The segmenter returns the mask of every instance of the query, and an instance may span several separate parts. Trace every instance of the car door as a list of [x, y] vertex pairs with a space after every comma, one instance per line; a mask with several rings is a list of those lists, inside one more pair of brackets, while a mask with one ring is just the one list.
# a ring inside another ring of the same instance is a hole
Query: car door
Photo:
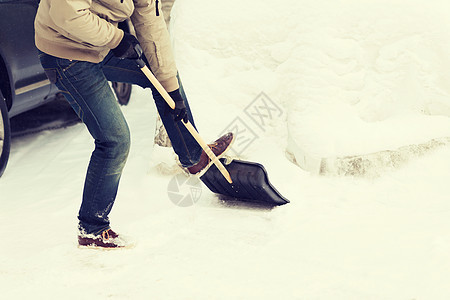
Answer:
[[56, 91], [56, 87], [50, 84], [39, 62], [37, 49], [34, 44], [34, 21], [37, 10], [39, 0], [0, 0], [0, 52], [8, 73], [9, 87], [9, 102], [10, 107], [9, 116], [13, 116], [43, 104], [51, 93]]

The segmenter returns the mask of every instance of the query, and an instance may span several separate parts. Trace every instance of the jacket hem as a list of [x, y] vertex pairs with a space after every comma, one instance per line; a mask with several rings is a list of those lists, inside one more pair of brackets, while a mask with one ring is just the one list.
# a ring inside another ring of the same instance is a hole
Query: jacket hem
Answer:
[[81, 48], [83, 49], [78, 48], [73, 45], [69, 44], [62, 44], [51, 41], [38, 36], [35, 36], [35, 44], [38, 49], [47, 54], [60, 58], [75, 60], [85, 61], [94, 63], [98, 63], [102, 61], [111, 50], [107, 47], [96, 47], [95, 49]]

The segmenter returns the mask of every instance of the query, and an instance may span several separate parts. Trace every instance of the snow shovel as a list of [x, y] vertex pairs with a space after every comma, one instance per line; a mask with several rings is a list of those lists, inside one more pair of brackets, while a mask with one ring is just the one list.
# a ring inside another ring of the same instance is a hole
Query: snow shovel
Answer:
[[[235, 160], [228, 165], [228, 171], [223, 164], [223, 160], [219, 160], [200, 136], [196, 130], [189, 121], [186, 123], [182, 122], [209, 157], [214, 164], [204, 175], [199, 177], [209, 189], [215, 193], [223, 195], [239, 200], [257, 202], [273, 205], [282, 205], [290, 202], [280, 194], [269, 182], [266, 171], [262, 165], [255, 163]], [[169, 106], [173, 109], [175, 108], [175, 103], [171, 97], [149, 69], [142, 59], [137, 59], [138, 66], [141, 70], [160, 93]]]
[[[211, 191], [220, 195], [223, 195], [234, 200], [259, 203], [274, 206], [286, 204], [290, 202], [277, 191], [268, 180], [267, 172], [261, 164], [257, 163], [239, 160], [232, 160], [230, 164], [225, 164], [233, 181], [233, 184], [228, 183], [221, 175], [219, 171], [215, 166], [211, 166], [205, 174], [200, 177], [202, 181]], [[221, 161], [225, 163], [225, 161], [222, 157]]]

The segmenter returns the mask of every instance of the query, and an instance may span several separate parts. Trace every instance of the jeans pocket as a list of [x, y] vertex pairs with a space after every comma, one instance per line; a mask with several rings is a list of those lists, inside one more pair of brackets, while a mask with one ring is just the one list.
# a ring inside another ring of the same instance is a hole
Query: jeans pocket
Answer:
[[75, 60], [64, 59], [62, 58], [58, 58], [57, 61], [58, 65], [61, 69], [64, 72], [68, 71], [71, 68], [76, 65], [79, 61]]
[[58, 71], [60, 74], [61, 78], [64, 78], [76, 81], [81, 80], [86, 70], [86, 68], [82, 61], [65, 59], [61, 58], [57, 58]]

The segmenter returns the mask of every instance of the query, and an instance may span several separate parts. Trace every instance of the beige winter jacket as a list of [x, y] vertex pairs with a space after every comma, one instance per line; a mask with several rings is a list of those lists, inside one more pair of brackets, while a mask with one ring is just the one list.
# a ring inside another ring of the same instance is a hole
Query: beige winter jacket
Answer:
[[162, 12], [157, 9], [155, 0], [41, 0], [35, 20], [35, 41], [37, 48], [46, 53], [61, 58], [87, 61], [95, 63], [101, 62], [111, 49], [115, 48], [120, 42], [124, 33], [117, 27], [118, 23], [130, 18], [135, 29], [137, 37], [149, 62], [151, 70], [168, 92], [178, 89], [178, 83], [176, 78], [177, 70], [174, 59], [169, 36]]

